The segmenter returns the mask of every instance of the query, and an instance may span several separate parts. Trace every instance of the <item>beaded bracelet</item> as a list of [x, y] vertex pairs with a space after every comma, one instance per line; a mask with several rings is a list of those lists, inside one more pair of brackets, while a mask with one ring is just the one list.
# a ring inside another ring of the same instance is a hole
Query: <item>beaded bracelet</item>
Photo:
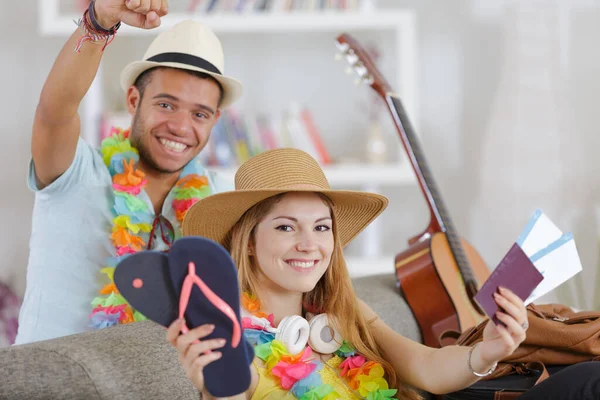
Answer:
[[491, 374], [495, 371], [496, 368], [498, 363], [496, 361], [494, 364], [487, 372], [483, 373], [479, 373], [474, 370], [471, 364], [471, 358], [472, 354], [475, 349], [481, 342], [478, 342], [472, 347], [470, 349], [467, 356], [467, 364], [469, 369], [475, 376], [479, 377], [483, 377], [487, 376]]
[[86, 33], [78, 40], [75, 51], [79, 53], [85, 42], [99, 43], [104, 42], [102, 49], [102, 52], [110, 42], [111, 43], [115, 36], [118, 29], [120, 28], [121, 22], [109, 29], [106, 29], [99, 24], [96, 18], [94, 8], [95, 1], [91, 1], [88, 8], [84, 13], [82, 18], [75, 23]]

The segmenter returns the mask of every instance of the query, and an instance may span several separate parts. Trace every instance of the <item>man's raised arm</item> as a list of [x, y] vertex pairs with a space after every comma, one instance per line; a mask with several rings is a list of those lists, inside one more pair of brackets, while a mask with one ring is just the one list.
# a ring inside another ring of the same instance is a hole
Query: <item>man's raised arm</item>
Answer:
[[[96, 75], [107, 39], [111, 38], [109, 31], [120, 22], [144, 29], [151, 29], [160, 25], [160, 17], [167, 14], [167, 0], [96, 0], [91, 7], [93, 14], [86, 17], [88, 24], [82, 19], [81, 27], [76, 29], [61, 50], [44, 84], [36, 110], [33, 127], [31, 150], [36, 173], [36, 178], [39, 189], [50, 184], [67, 170], [74, 158], [80, 130], [80, 123], [78, 109], [83, 98], [89, 89]], [[106, 32], [93, 30], [94, 22]], [[89, 24], [93, 29], [85, 28]]]

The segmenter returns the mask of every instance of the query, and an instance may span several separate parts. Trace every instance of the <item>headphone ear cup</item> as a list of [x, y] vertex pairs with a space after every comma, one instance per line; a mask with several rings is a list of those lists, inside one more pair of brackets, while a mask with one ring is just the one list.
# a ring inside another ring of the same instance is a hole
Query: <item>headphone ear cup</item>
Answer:
[[331, 354], [338, 350], [343, 345], [343, 340], [339, 332], [330, 326], [327, 314], [319, 314], [311, 319], [309, 323], [310, 331], [308, 342], [310, 347], [317, 352], [323, 354]]
[[290, 354], [295, 355], [301, 352], [306, 346], [309, 336], [309, 323], [303, 318], [297, 315], [294, 315], [283, 318], [279, 325], [275, 338], [283, 343]]

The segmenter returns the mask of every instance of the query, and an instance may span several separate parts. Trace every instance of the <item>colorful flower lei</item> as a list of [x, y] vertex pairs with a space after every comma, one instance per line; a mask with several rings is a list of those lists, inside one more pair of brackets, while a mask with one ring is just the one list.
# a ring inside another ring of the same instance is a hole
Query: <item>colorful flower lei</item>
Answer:
[[[100, 295], [92, 300], [91, 327], [99, 329], [115, 325], [146, 320], [145, 316], [133, 309], [119, 292], [114, 283], [113, 276], [116, 265], [124, 258], [146, 248], [148, 242], [152, 240], [153, 229], [160, 221], [148, 204], [138, 196], [147, 184], [144, 173], [136, 168], [135, 164], [139, 159], [139, 153], [130, 143], [128, 130], [113, 128], [101, 144], [101, 152], [104, 162], [112, 177], [112, 185], [114, 196], [114, 205], [112, 209], [114, 216], [110, 237], [116, 253], [107, 260], [107, 266], [100, 271], [108, 277], [109, 282], [100, 291]], [[210, 186], [207, 178], [197, 173], [198, 163], [193, 160], [184, 169], [173, 191], [173, 199], [171, 206], [174, 210], [178, 225], [173, 227], [174, 233], [167, 238], [170, 244], [181, 235], [181, 223], [187, 211], [194, 203], [210, 194]]]
[[[267, 315], [260, 311], [260, 303], [256, 296], [242, 293], [242, 306], [252, 315], [257, 318], [242, 317], [242, 324], [245, 337], [254, 347], [255, 355], [265, 362], [266, 370], [278, 383], [281, 388], [290, 391], [295, 398], [303, 400], [335, 400], [341, 397], [330, 384], [323, 383], [320, 372], [325, 365], [319, 360], [311, 360], [312, 350], [308, 345], [300, 354], [290, 354], [281, 341], [275, 339], [275, 334], [269, 331], [273, 323], [273, 314]], [[351, 344], [344, 341], [342, 347], [334, 354], [341, 359], [336, 372], [346, 385], [356, 393], [369, 400], [381, 400], [392, 399], [398, 389], [390, 389], [388, 383], [384, 377], [384, 369], [379, 363], [367, 360], [364, 356], [358, 354]]]

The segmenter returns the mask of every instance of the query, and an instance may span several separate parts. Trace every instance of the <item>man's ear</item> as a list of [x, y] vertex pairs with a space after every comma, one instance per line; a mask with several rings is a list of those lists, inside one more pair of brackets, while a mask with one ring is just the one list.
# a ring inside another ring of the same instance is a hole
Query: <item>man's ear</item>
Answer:
[[141, 95], [139, 91], [136, 87], [132, 85], [128, 88], [126, 96], [126, 106], [129, 113], [133, 116], [135, 115], [137, 110], [140, 105], [141, 99]]

